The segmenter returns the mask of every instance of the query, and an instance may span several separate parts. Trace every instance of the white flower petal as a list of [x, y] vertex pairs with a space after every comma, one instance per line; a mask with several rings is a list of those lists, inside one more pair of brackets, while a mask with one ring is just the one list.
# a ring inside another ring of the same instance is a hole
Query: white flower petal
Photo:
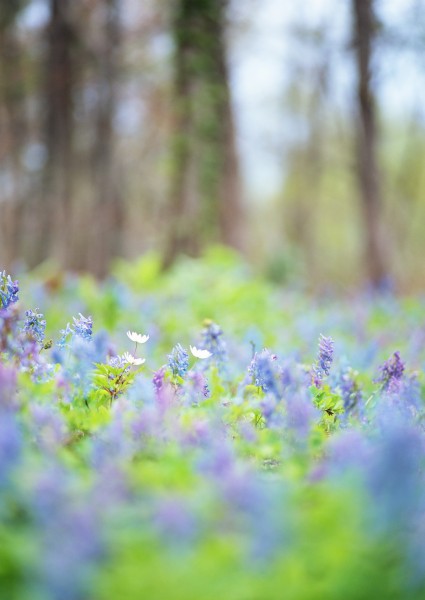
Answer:
[[135, 358], [133, 363], [136, 367], [137, 366], [141, 365], [145, 363], [146, 359], [139, 358]]
[[125, 352], [122, 357], [123, 360], [129, 364], [132, 365], [138, 366], [144, 364], [146, 359], [141, 358], [137, 358], [128, 352]]
[[146, 335], [139, 334], [135, 332], [127, 331], [127, 335], [131, 341], [132, 341], [136, 343], [142, 344], [148, 341], [149, 339], [149, 335], [144, 334]]
[[130, 364], [133, 364], [135, 359], [135, 357], [131, 354], [129, 352], [125, 352], [122, 356], [122, 359], [126, 362]]
[[195, 347], [190, 346], [191, 353], [197, 358], [202, 359], [206, 359], [213, 355], [212, 354], [212, 353], [207, 350], [199, 349]]

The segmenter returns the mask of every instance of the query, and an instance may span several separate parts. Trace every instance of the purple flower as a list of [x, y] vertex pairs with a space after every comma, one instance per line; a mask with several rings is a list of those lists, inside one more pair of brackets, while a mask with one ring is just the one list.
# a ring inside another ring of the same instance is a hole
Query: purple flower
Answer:
[[156, 394], [158, 394], [164, 385], [165, 367], [161, 367], [159, 370], [155, 371], [152, 380]]
[[404, 362], [400, 359], [400, 354], [397, 350], [385, 363], [378, 368], [381, 372], [381, 376], [374, 381], [377, 383], [382, 383], [382, 390], [392, 392], [390, 393], [399, 391], [403, 377], [405, 366]]
[[329, 375], [331, 366], [333, 361], [334, 347], [334, 340], [330, 337], [326, 337], [320, 334], [319, 341], [319, 349], [317, 361], [312, 370], [312, 376], [313, 382], [316, 387], [320, 387], [321, 383], [325, 376]]
[[319, 340], [318, 367], [322, 373], [328, 377], [333, 360], [334, 346], [334, 340], [330, 337], [326, 337], [321, 334]]

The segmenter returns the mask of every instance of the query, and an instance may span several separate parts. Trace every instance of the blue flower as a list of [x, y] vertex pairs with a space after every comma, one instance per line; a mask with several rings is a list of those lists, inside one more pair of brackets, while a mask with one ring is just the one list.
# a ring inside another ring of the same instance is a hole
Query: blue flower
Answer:
[[90, 341], [92, 337], [92, 330], [93, 324], [92, 317], [90, 316], [86, 318], [79, 312], [79, 319], [73, 317], [74, 325], [74, 331], [76, 335], [86, 340]]
[[170, 355], [168, 355], [168, 364], [174, 376], [184, 377], [187, 372], [189, 365], [189, 356], [186, 350], [178, 343], [173, 349]]
[[259, 387], [265, 392], [271, 392], [279, 399], [279, 392], [277, 388], [275, 373], [271, 362], [276, 360], [276, 356], [271, 354], [267, 349], [255, 354], [248, 369], [248, 371], [252, 376], [254, 384]]
[[18, 301], [18, 297], [19, 287], [18, 281], [12, 281], [10, 275], [7, 275], [5, 270], [4, 272], [0, 272], [0, 308], [8, 308], [10, 304], [14, 303]]
[[43, 313], [38, 313], [38, 307], [34, 310], [27, 310], [25, 314], [26, 315], [26, 319], [22, 330], [32, 337], [38, 342], [42, 344], [45, 336], [45, 332], [46, 322], [43, 317]]

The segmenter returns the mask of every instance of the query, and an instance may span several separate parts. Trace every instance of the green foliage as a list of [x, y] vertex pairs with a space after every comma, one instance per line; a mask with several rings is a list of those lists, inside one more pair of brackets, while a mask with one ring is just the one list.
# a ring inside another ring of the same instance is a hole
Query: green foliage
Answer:
[[338, 415], [342, 414], [344, 411], [343, 401], [339, 395], [331, 390], [328, 385], [325, 385], [319, 389], [314, 386], [310, 388], [313, 398], [314, 405], [321, 411], [322, 415], [321, 425], [328, 434], [338, 426]]

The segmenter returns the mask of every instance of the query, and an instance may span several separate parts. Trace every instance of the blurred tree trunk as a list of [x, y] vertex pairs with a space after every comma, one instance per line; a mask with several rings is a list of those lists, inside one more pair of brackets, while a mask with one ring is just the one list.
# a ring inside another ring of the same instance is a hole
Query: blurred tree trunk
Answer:
[[378, 135], [374, 92], [371, 84], [372, 66], [372, 54], [374, 41], [376, 37], [377, 25], [374, 10], [374, 0], [352, 0], [354, 33], [358, 84], [357, 89], [358, 122], [357, 129], [358, 134], [357, 145], [358, 178], [361, 197], [366, 247], [366, 264], [368, 276], [371, 284], [377, 288], [384, 284], [387, 274], [386, 258], [383, 241], [382, 205], [381, 190], [377, 155]]
[[27, 133], [27, 125], [25, 109], [25, 98], [26, 94], [22, 64], [22, 56], [23, 52], [15, 31], [15, 20], [21, 7], [19, 2], [11, 2], [7, 8], [2, 6], [0, 20], [0, 167], [9, 183], [0, 190], [0, 201], [1, 213], [0, 217], [1, 235], [1, 262], [4, 268], [10, 268], [19, 253], [22, 234], [20, 224], [24, 207], [25, 181], [22, 172], [21, 160]]
[[35, 246], [32, 251], [31, 261], [33, 265], [53, 255], [66, 267], [70, 262], [72, 250], [71, 245], [72, 236], [71, 219], [73, 179], [73, 131], [74, 127], [73, 114], [73, 93], [76, 67], [75, 58], [76, 33], [71, 16], [72, 0], [49, 0], [50, 16], [47, 28], [45, 70], [44, 82], [45, 88], [45, 104], [44, 135], [47, 158], [41, 190], [33, 217], [36, 229], [34, 232]]
[[89, 267], [100, 277], [106, 276], [111, 258], [121, 253], [124, 221], [124, 206], [118, 171], [113, 124], [117, 100], [116, 95], [119, 66], [119, 56], [121, 44], [121, 32], [119, 0], [101, 0], [98, 7], [101, 36], [96, 58], [97, 92], [95, 135], [92, 157], [92, 163], [95, 191], [94, 213], [92, 220], [93, 227], [90, 237]]
[[225, 19], [227, 0], [176, 0], [174, 11], [173, 32], [175, 45], [174, 70], [175, 115], [170, 198], [170, 217], [164, 259], [165, 266], [171, 264], [179, 253], [196, 255], [206, 243], [220, 241], [240, 248], [242, 244], [241, 233], [241, 197], [233, 118], [226, 60], [225, 33]]

